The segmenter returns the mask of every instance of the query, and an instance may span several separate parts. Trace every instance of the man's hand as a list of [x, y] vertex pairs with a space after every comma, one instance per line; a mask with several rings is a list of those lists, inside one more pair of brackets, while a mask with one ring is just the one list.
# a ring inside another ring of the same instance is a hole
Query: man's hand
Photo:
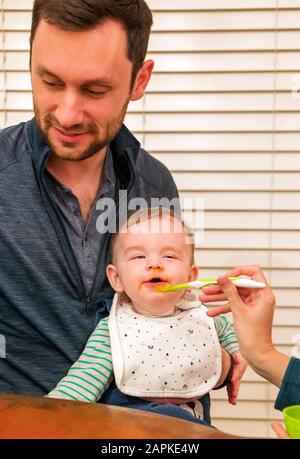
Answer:
[[237, 401], [238, 393], [239, 393], [240, 381], [244, 374], [247, 366], [247, 364], [243, 357], [242, 357], [240, 353], [233, 353], [232, 357], [234, 361], [233, 372], [232, 377], [230, 382], [227, 386], [228, 399], [230, 404], [236, 405]]

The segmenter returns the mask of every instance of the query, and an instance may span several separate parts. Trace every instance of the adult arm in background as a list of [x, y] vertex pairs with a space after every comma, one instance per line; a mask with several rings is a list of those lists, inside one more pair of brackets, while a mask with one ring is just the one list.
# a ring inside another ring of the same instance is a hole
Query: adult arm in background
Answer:
[[[228, 312], [232, 312], [235, 331], [238, 339], [241, 353], [254, 371], [280, 388], [289, 365], [296, 365], [300, 372], [300, 360], [292, 358], [282, 353], [276, 349], [272, 341], [272, 326], [275, 304], [275, 297], [269, 285], [262, 289], [250, 289], [242, 288], [238, 289], [225, 275], [218, 278], [218, 285], [204, 288], [201, 295], [200, 300], [205, 303], [228, 300], [227, 305], [214, 308], [206, 313], [211, 317]], [[267, 283], [265, 276], [258, 266], [242, 266], [236, 268], [228, 273], [227, 276], [232, 276], [247, 275], [255, 280]], [[300, 404], [300, 378], [298, 382], [299, 399]]]
[[279, 439], [289, 439], [291, 438], [288, 434], [286, 430], [282, 424], [278, 421], [274, 421], [270, 423], [273, 430]]

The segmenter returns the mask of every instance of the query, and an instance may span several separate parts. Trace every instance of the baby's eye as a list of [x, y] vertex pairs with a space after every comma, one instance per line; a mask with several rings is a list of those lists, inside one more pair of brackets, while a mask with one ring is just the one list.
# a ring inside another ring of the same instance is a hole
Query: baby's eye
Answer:
[[166, 254], [168, 255], [164, 255], [164, 258], [173, 259], [177, 259], [177, 256], [172, 254]]
[[132, 259], [141, 259], [145, 258], [145, 255], [139, 254], [141, 255], [136, 255], [131, 258]]

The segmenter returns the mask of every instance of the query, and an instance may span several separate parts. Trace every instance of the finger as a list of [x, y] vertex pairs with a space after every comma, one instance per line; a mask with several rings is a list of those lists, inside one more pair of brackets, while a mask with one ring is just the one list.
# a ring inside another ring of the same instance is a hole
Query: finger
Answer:
[[214, 302], [227, 301], [227, 299], [223, 292], [217, 295], [204, 295], [201, 293], [200, 292], [199, 299], [199, 300], [205, 303]]
[[243, 303], [234, 284], [225, 276], [220, 276], [218, 279], [218, 284], [224, 293], [228, 300], [230, 309], [234, 308], [235, 309], [243, 307]]
[[239, 389], [240, 383], [238, 379], [237, 381], [231, 382], [231, 394], [232, 404], [235, 405], [237, 400]]
[[202, 288], [201, 293], [208, 294], [206, 295], [217, 294], [222, 293], [219, 286], [217, 285], [211, 285]]
[[287, 432], [281, 423], [277, 421], [273, 421], [272, 423], [271, 421], [271, 426], [273, 430], [276, 434], [279, 439], [288, 439], [290, 438]]
[[236, 405], [237, 403], [237, 399], [232, 396], [230, 396], [229, 399], [229, 403], [233, 405]]
[[237, 277], [241, 275], [246, 275], [250, 277], [254, 280], [260, 281], [265, 283], [267, 284], [268, 282], [261, 269], [258, 265], [249, 265], [247, 266], [239, 266], [225, 274], [227, 275], [225, 276], [236, 277]]
[[207, 316], [212, 317], [213, 317], [217, 316], [221, 314], [225, 314], [231, 312], [231, 311], [230, 307], [226, 306], [219, 306], [221, 307], [216, 307], [206, 312]]
[[236, 400], [237, 399], [239, 391], [240, 385], [240, 381], [239, 379], [237, 380], [232, 383], [233, 389], [233, 396]]
[[236, 405], [236, 397], [234, 397], [233, 392], [233, 387], [232, 383], [231, 383], [227, 385], [227, 390], [229, 403], [233, 405]]

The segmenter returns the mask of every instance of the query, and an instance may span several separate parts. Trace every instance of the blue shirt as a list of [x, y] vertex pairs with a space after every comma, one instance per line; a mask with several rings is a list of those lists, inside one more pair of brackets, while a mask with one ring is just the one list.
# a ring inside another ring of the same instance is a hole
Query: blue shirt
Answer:
[[282, 382], [275, 404], [275, 408], [281, 410], [288, 406], [300, 404], [300, 359], [292, 357], [289, 363]]
[[96, 273], [97, 260], [100, 248], [104, 246], [103, 242], [106, 236], [98, 232], [96, 228], [96, 222], [100, 212], [96, 210], [96, 203], [100, 198], [107, 197], [114, 198], [115, 192], [115, 175], [111, 150], [108, 148], [104, 168], [103, 181], [94, 202], [87, 222], [85, 223], [82, 217], [79, 200], [72, 192], [73, 191], [64, 185], [47, 170], [45, 175], [48, 188], [52, 199], [55, 203], [60, 213], [73, 249], [80, 268], [87, 295], [91, 293]]
[[[45, 169], [50, 152], [46, 139], [42, 135], [34, 119], [0, 131], [0, 255], [2, 266], [0, 273], [0, 335], [6, 339], [6, 358], [0, 359], [0, 391], [37, 395], [48, 393], [66, 373], [81, 353], [98, 320], [108, 314], [105, 300], [113, 296], [113, 291], [107, 279], [105, 269], [109, 261], [110, 234], [106, 232], [101, 240], [101, 247], [98, 251], [93, 287], [87, 298], [85, 277], [79, 264], [77, 250], [73, 249], [74, 242], [65, 220], [48, 185]], [[167, 168], [141, 148], [139, 143], [126, 127], [124, 125], [110, 144], [117, 184], [116, 188], [127, 191], [129, 201], [140, 196], [150, 204], [152, 198], [173, 198], [178, 196], [175, 184]], [[92, 219], [86, 233], [93, 228]]]

